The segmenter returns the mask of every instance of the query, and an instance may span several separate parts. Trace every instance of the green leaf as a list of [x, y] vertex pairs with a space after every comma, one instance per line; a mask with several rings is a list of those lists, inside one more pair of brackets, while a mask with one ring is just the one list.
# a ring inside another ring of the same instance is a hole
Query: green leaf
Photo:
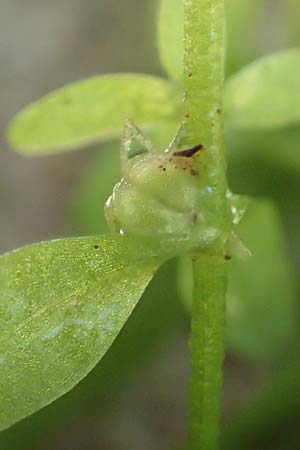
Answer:
[[[300, 166], [300, 126], [281, 129], [268, 130], [268, 132], [260, 130], [253, 131], [247, 130], [237, 130], [231, 129], [227, 130], [226, 136], [229, 164], [231, 172], [230, 177], [235, 186], [235, 189], [245, 191], [252, 195], [265, 195], [269, 196], [270, 189], [281, 191], [286, 190], [286, 181], [282, 179], [286, 176], [290, 178], [293, 175], [299, 176]], [[264, 191], [250, 191], [255, 185], [269, 187]], [[282, 182], [275, 183], [267, 178], [278, 178], [278, 174], [280, 175]], [[262, 173], [259, 177], [259, 167]], [[275, 168], [279, 173], [273, 173]], [[250, 179], [247, 181], [247, 172]], [[238, 186], [241, 181], [243, 186]]]
[[173, 79], [180, 81], [183, 79], [183, 47], [184, 31], [183, 8], [183, 0], [161, 0], [158, 22], [158, 45], [161, 62], [167, 73]]
[[81, 234], [95, 234], [108, 232], [108, 227], [104, 213], [104, 207], [105, 203], [111, 194], [115, 185], [121, 179], [120, 156], [120, 142], [114, 142], [105, 145], [104, 149], [94, 156], [84, 171], [80, 182], [76, 188], [71, 213], [73, 222], [77, 231]]
[[299, 75], [300, 71], [300, 49], [292, 49], [278, 52], [269, 56], [259, 59], [232, 77], [227, 83], [225, 91], [225, 112], [228, 125], [238, 128], [261, 129], [269, 129], [279, 127], [283, 127], [300, 122], [300, 79]]
[[293, 279], [290, 262], [287, 255], [282, 229], [276, 208], [270, 201], [261, 200], [252, 203], [238, 228], [238, 234], [252, 252], [252, 256], [245, 263], [234, 259], [230, 263], [229, 274], [227, 330], [228, 344], [233, 351], [250, 360], [267, 360], [274, 359], [286, 350], [288, 343], [293, 337], [296, 325], [296, 297], [295, 280]]
[[147, 367], [156, 356], [157, 352], [164, 348], [170, 337], [186, 328], [186, 315], [181, 301], [176, 291], [176, 261], [172, 260], [160, 267], [149, 284], [133, 312], [106, 355], [90, 374], [72, 391], [50, 405], [12, 427], [0, 433], [0, 449], [31, 450], [40, 448], [39, 443], [49, 434], [47, 445], [51, 448], [56, 448], [57, 437], [75, 424], [82, 421], [83, 416], [86, 423], [92, 423], [97, 416], [103, 418], [109, 410], [112, 402], [119, 398], [120, 394], [128, 384], [134, 382], [139, 377], [140, 371]]
[[1, 369], [0, 374], [0, 429], [4, 429], [48, 404], [72, 388], [90, 371], [106, 352], [125, 323], [162, 260], [152, 248], [135, 238], [119, 236], [100, 236], [96, 237], [67, 239], [32, 245], [5, 255], [0, 258], [0, 325], [1, 329], [0, 358]]
[[261, 27], [264, 22], [263, 17], [265, 6], [265, 0], [225, 0], [226, 22], [227, 40], [226, 63], [227, 73], [233, 73], [259, 56], [262, 46], [260, 45]]
[[44, 154], [77, 148], [92, 143], [109, 139], [121, 134], [124, 122], [127, 118], [136, 121], [141, 128], [151, 130], [163, 122], [167, 123], [179, 121], [181, 109], [181, 99], [182, 95], [178, 88], [165, 80], [153, 76], [134, 74], [120, 74], [114, 75], [100, 76], [80, 81], [55, 91], [21, 111], [12, 122], [8, 131], [8, 136], [10, 144], [24, 154]]

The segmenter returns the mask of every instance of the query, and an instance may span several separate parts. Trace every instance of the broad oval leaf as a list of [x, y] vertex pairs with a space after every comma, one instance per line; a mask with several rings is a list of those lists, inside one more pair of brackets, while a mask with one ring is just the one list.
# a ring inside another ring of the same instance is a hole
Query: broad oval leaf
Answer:
[[96, 142], [106, 140], [121, 134], [124, 122], [128, 119], [136, 121], [142, 129], [152, 129], [164, 122], [168, 123], [180, 120], [182, 94], [176, 86], [169, 82], [157, 77], [139, 74], [118, 74], [94, 77], [71, 84], [55, 91], [21, 111], [12, 122], [8, 131], [8, 138], [11, 145], [24, 154], [44, 154], [73, 149]]
[[96, 237], [66, 239], [32, 245], [7, 254], [0, 257], [0, 327], [1, 331], [0, 352], [0, 429], [4, 429], [48, 404], [75, 386], [95, 365], [106, 352], [128, 318], [162, 260], [156, 251], [135, 238], [120, 236], [100, 236]]
[[225, 112], [228, 125], [239, 128], [263, 129], [283, 127], [300, 122], [300, 49], [290, 49], [292, 50], [281, 51], [258, 60], [248, 66], [228, 80], [225, 91]]
[[158, 46], [161, 62], [167, 73], [170, 77], [178, 81], [182, 81], [183, 77], [184, 31], [184, 9], [182, 0], [161, 0], [158, 21]]
[[180, 329], [186, 326], [186, 313], [176, 291], [176, 261], [172, 260], [165, 264], [157, 271], [132, 314], [105, 356], [90, 374], [71, 392], [37, 413], [20, 422], [12, 427], [0, 433], [0, 449], [31, 450], [40, 448], [38, 444], [47, 436], [47, 445], [51, 448], [56, 448], [57, 437], [67, 429], [76, 427], [77, 423], [84, 417], [85, 423], [93, 422], [95, 415], [109, 410], [108, 403], [117, 398], [130, 380], [136, 380], [136, 372], [150, 363], [158, 348], [164, 348], [165, 343]]

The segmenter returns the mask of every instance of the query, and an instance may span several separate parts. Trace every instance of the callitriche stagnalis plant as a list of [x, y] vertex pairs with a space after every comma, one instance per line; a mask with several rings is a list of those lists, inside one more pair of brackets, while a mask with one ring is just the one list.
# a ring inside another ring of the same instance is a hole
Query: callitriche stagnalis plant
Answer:
[[[68, 239], [36, 244], [2, 256], [0, 265], [2, 338], [1, 345], [1, 403], [0, 424], [3, 429], [45, 406], [72, 388], [90, 371], [106, 352], [128, 318], [156, 270], [165, 261], [177, 255], [185, 255], [192, 262], [194, 279], [191, 344], [192, 366], [188, 449], [218, 449], [224, 343], [224, 330], [227, 269], [231, 256], [245, 255], [246, 251], [234, 232], [245, 210], [245, 200], [231, 194], [227, 186], [224, 141], [224, 116], [229, 126], [243, 128], [273, 128], [300, 121], [299, 99], [293, 95], [299, 83], [296, 69], [299, 65], [299, 50], [294, 49], [278, 53], [254, 63], [228, 81], [224, 91], [225, 33], [224, 2], [220, 0], [193, 0], [177, 1], [165, 0], [161, 3], [160, 24], [160, 45], [161, 57], [169, 74], [176, 82], [145, 75], [129, 74], [96, 77], [59, 90], [20, 113], [12, 123], [9, 132], [11, 144], [28, 154], [45, 153], [76, 148], [88, 143], [109, 139], [119, 134], [124, 124], [124, 131], [121, 148], [122, 180], [116, 186], [106, 206], [106, 215], [113, 235]], [[167, 150], [157, 150], [146, 134], [156, 131], [156, 145], [171, 139]], [[288, 73], [290, 84], [285, 82]]]

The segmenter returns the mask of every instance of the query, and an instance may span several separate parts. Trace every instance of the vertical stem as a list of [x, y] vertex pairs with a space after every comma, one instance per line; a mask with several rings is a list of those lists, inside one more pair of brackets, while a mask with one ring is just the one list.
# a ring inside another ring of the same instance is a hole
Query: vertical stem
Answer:
[[222, 110], [224, 71], [224, 0], [184, 0], [185, 51], [184, 58], [187, 121], [186, 128], [192, 144], [200, 143], [204, 145], [209, 179], [223, 205], [222, 212], [223, 216], [225, 204], [223, 200], [226, 192], [226, 168], [224, 150], [224, 144]]
[[219, 430], [222, 390], [222, 368], [224, 356], [224, 329], [225, 317], [226, 263], [223, 256], [216, 256], [206, 255], [195, 258], [193, 263], [195, 284], [191, 340], [192, 370], [189, 433], [189, 450], [214, 450], [218, 448]]
[[[204, 147], [206, 173], [199, 169], [200, 176], [205, 176], [208, 187], [213, 194], [211, 207], [213, 212], [215, 225], [224, 235], [229, 226], [229, 218], [226, 197], [226, 169], [224, 149], [222, 110], [222, 102], [224, 67], [224, 0], [184, 0], [185, 46], [185, 53], [184, 57], [187, 119], [186, 126], [188, 139], [192, 145], [201, 143]], [[194, 276], [195, 282], [191, 342], [192, 365], [190, 410], [189, 419], [189, 450], [216, 450], [218, 446], [220, 411], [222, 384], [222, 370], [224, 355], [224, 328], [226, 281], [226, 261], [224, 260], [226, 241], [221, 239], [217, 248], [210, 254], [201, 254], [193, 257]]]

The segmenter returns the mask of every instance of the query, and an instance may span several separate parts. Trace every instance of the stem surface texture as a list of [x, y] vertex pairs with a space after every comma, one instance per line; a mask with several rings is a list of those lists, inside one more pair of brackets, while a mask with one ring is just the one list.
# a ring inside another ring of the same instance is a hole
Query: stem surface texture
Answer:
[[[224, 72], [224, 0], [184, 0], [185, 47], [184, 64], [185, 68], [186, 114], [186, 126], [188, 139], [191, 145], [202, 144], [205, 150], [205, 174], [199, 169], [200, 176], [205, 176], [208, 188], [213, 192], [212, 203], [216, 227], [222, 233], [229, 229], [229, 216], [226, 195], [227, 190], [222, 107]], [[217, 450], [219, 445], [219, 428], [222, 392], [222, 371], [224, 356], [224, 333], [227, 268], [226, 253], [226, 241], [222, 239], [216, 249], [210, 253], [193, 255], [194, 287], [194, 299], [192, 319], [191, 347], [192, 363], [188, 450]]]

